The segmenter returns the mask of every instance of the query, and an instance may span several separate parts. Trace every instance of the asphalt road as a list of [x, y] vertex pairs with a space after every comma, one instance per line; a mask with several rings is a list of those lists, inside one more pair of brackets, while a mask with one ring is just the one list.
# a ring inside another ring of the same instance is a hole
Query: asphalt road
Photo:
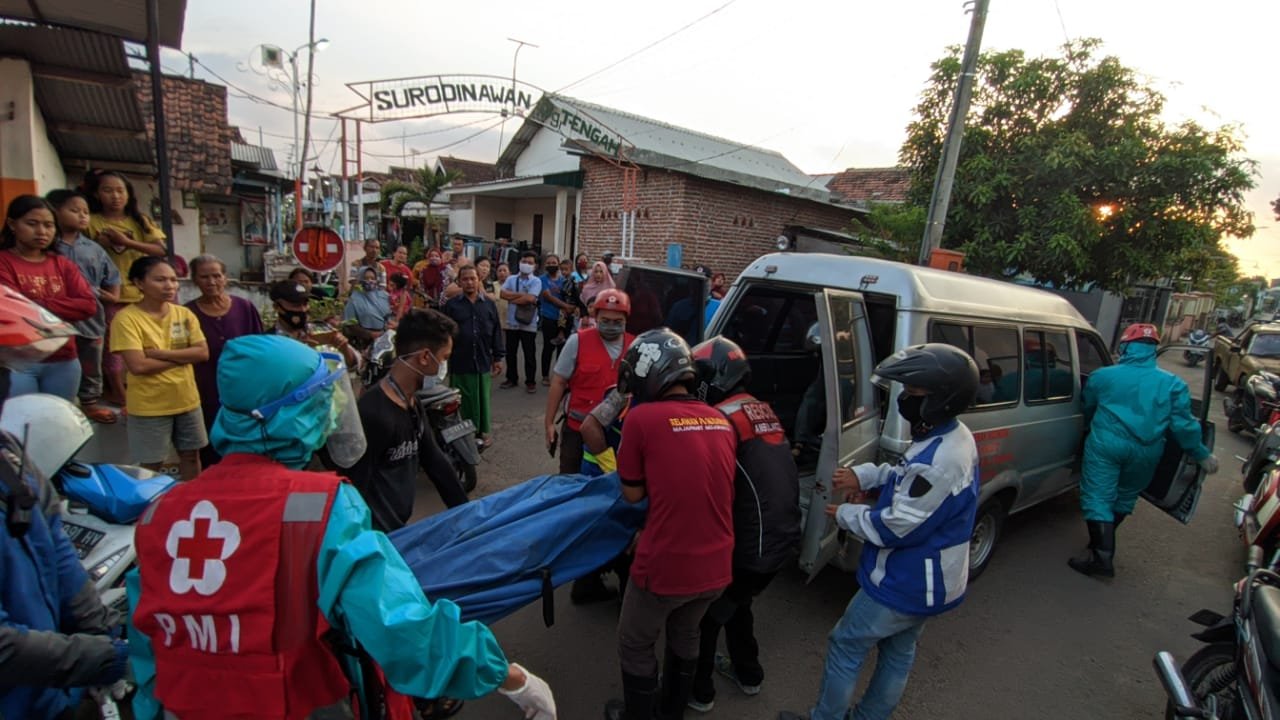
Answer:
[[[1244, 554], [1231, 520], [1233, 503], [1240, 493], [1237, 455], [1246, 454], [1250, 443], [1227, 432], [1216, 395], [1210, 416], [1219, 424], [1216, 451], [1224, 469], [1208, 480], [1196, 518], [1185, 527], [1142, 502], [1118, 535], [1117, 576], [1112, 582], [1089, 579], [1068, 570], [1064, 560], [1081, 549], [1087, 539], [1074, 493], [1009, 518], [990, 568], [971, 587], [964, 605], [926, 625], [914, 670], [896, 718], [1050, 718], [1102, 720], [1163, 717], [1163, 693], [1150, 665], [1155, 650], [1169, 649], [1183, 660], [1197, 648], [1187, 616], [1199, 609], [1229, 610], [1233, 583], [1242, 573]], [[756, 604], [756, 623], [767, 675], [762, 694], [750, 699], [722, 681], [712, 717], [771, 720], [779, 709], [806, 710], [817, 692], [828, 633], [857, 587], [852, 575], [828, 568], [807, 586], [799, 570], [784, 571]], [[540, 606], [531, 606], [492, 627], [509, 656], [545, 678], [555, 691], [562, 719], [599, 718], [604, 701], [621, 693], [615, 638], [618, 603], [574, 607], [564, 586], [556, 595], [556, 625], [544, 628]], [[541, 440], [546, 391], [541, 385], [534, 396], [521, 389], [495, 390], [495, 446], [485, 454], [476, 495], [483, 495], [556, 468]], [[117, 425], [102, 432], [82, 455], [87, 459], [123, 461], [124, 431]], [[513, 705], [497, 696], [469, 702], [460, 718], [519, 718]], [[442, 509], [433, 487], [422, 478], [416, 515], [424, 516]], [[1176, 359], [1163, 364], [1190, 380], [1193, 397], [1199, 395], [1200, 379]]]

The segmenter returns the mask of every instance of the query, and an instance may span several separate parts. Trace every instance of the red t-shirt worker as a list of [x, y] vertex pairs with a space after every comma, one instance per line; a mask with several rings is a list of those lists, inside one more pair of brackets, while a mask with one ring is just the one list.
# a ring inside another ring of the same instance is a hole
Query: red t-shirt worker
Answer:
[[[694, 374], [691, 350], [682, 338], [665, 327], [639, 335], [628, 350], [619, 370], [618, 389], [633, 394], [637, 405], [630, 410], [617, 457], [624, 498], [633, 503], [649, 498], [646, 526], [640, 535], [624, 599], [618, 634], [625, 700], [611, 700], [605, 709], [609, 720], [651, 716], [656, 705], [662, 708], [661, 716], [675, 716], [688, 700], [699, 650], [699, 623], [708, 606], [731, 581], [733, 544], [732, 508], [737, 438], [724, 415], [690, 395]], [[657, 698], [659, 665], [655, 653], [656, 641], [665, 626], [667, 632], [661, 698]]]

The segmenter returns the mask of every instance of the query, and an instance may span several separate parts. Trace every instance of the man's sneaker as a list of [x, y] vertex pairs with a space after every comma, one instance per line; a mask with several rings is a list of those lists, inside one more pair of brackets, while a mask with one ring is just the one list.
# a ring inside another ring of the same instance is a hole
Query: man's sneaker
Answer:
[[747, 685], [742, 683], [737, 677], [730, 658], [721, 654], [717, 654], [715, 660], [715, 668], [717, 672], [734, 682], [744, 694], [751, 696], [758, 695], [761, 691], [761, 685]]
[[713, 708], [715, 703], [713, 699], [707, 702], [702, 702], [691, 696], [686, 704], [688, 708], [701, 713], [709, 713]]

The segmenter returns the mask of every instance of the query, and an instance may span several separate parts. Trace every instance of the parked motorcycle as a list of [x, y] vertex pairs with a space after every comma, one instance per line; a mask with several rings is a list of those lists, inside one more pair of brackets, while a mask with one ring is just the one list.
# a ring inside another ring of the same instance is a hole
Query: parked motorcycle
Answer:
[[1280, 717], [1280, 701], [1273, 686], [1280, 667], [1280, 574], [1268, 568], [1258, 568], [1263, 556], [1257, 549], [1251, 551], [1251, 571], [1237, 586], [1234, 610], [1230, 618], [1205, 609], [1198, 612], [1189, 619], [1205, 628], [1191, 636], [1206, 644], [1179, 668], [1169, 652], [1156, 653], [1154, 664], [1167, 693], [1166, 718], [1177, 720], [1196, 718], [1211, 720], [1257, 720]]
[[372, 343], [366, 352], [363, 366], [360, 371], [362, 386], [369, 388], [376, 384], [385, 376], [396, 357], [394, 348], [395, 330], [387, 330]]
[[461, 391], [445, 385], [438, 384], [430, 388], [417, 391], [415, 395], [420, 411], [434, 435], [437, 444], [449, 457], [466, 493], [470, 493], [475, 489], [477, 482], [477, 467], [483, 447], [477, 440], [476, 429], [472, 421], [461, 416]]
[[133, 542], [134, 524], [154, 499], [168, 490], [177, 482], [174, 478], [139, 467], [103, 464], [91, 465], [71, 461], [55, 475], [53, 482], [66, 499], [61, 513], [63, 528], [106, 605], [127, 614], [127, 598], [124, 585], [126, 572], [136, 563], [137, 557]]
[[1229, 431], [1239, 433], [1247, 431], [1257, 433], [1280, 420], [1280, 376], [1266, 371], [1261, 371], [1250, 376], [1242, 387], [1238, 387], [1230, 397], [1224, 399], [1224, 412], [1227, 418]]
[[83, 565], [98, 589], [105, 605], [127, 612], [123, 577], [137, 560], [133, 544], [133, 524], [153, 499], [173, 486], [175, 479], [139, 467], [80, 463], [72, 459], [94, 434], [93, 428], [80, 410], [65, 399], [56, 396], [36, 393], [7, 399], [0, 420], [0, 428], [20, 439], [34, 468], [48, 478], [65, 499], [61, 512], [64, 530], [72, 542]]
[[1188, 348], [1183, 351], [1183, 358], [1187, 365], [1191, 367], [1195, 367], [1208, 356], [1212, 336], [1202, 329], [1195, 329], [1189, 335], [1187, 339], [1187, 343], [1197, 349]]

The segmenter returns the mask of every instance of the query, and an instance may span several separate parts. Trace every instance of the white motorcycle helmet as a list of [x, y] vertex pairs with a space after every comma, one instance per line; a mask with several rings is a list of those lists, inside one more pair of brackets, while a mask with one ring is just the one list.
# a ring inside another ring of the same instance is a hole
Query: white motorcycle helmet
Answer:
[[69, 462], [94, 434], [92, 426], [83, 413], [72, 403], [58, 396], [37, 393], [17, 396], [6, 400], [0, 418], [0, 428], [14, 436], [19, 442], [23, 442], [26, 453], [34, 467], [45, 477], [51, 479]]

